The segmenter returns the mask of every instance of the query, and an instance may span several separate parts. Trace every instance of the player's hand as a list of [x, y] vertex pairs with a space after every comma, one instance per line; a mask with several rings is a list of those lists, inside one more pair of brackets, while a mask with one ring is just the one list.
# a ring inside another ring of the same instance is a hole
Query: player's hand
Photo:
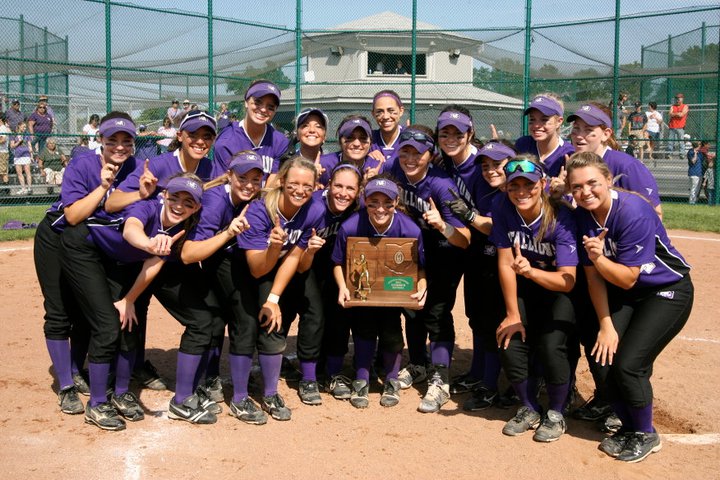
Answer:
[[526, 332], [520, 318], [507, 316], [500, 324], [496, 330], [496, 337], [498, 348], [507, 349], [511, 339], [516, 333], [520, 333], [522, 342], [525, 342], [526, 338]]
[[[365, 169], [364, 175], [365, 181], [369, 180], [380, 173], [386, 160], [385, 161], [385, 156], [381, 154], [378, 165], [375, 167], [369, 167]], [[379, 151], [375, 151], [379, 153]]]
[[270, 234], [268, 241], [268, 245], [270, 248], [281, 249], [283, 245], [284, 245], [288, 238], [288, 234], [284, 230], [281, 225], [279, 217], [280, 216], [276, 216], [274, 221], [275, 225]]
[[156, 176], [150, 171], [149, 166], [149, 159], [145, 159], [144, 165], [143, 172], [139, 179], [139, 194], [142, 199], [146, 199], [155, 192], [157, 186], [158, 180]]
[[600, 328], [596, 341], [590, 355], [595, 357], [595, 361], [603, 366], [607, 365], [612, 365], [614, 355], [615, 355], [619, 341], [619, 337], [615, 328], [611, 325]]
[[460, 197], [454, 189], [448, 188], [449, 191], [455, 199], [446, 201], [443, 203], [452, 211], [453, 215], [462, 221], [467, 224], [472, 223], [476, 213], [466, 201]]
[[496, 128], [494, 124], [490, 124], [489, 129], [490, 127], [490, 134], [492, 139], [497, 140], [499, 139], [499, 136]]
[[385, 160], [385, 157], [383, 153], [379, 150], [374, 150], [370, 152], [369, 152], [367, 156], [379, 162]]
[[319, 156], [314, 160], [315, 167], [317, 171], [317, 176], [318, 180], [325, 172], [326, 168], [322, 166]]
[[[564, 166], [562, 166], [559, 173], [558, 177], [552, 177], [550, 180], [550, 194], [552, 198], [557, 198], [565, 194], [567, 190], [567, 186], [566, 181], [567, 174]], [[569, 160], [569, 156], [565, 154], [566, 160], [566, 164]]]
[[343, 287], [339, 289], [338, 300], [338, 304], [344, 308], [345, 308], [346, 301], [347, 302], [351, 300], [351, 295], [349, 290], [347, 287]]
[[180, 239], [185, 234], [185, 230], [181, 230], [181, 231], [172, 236], [161, 234], [155, 236], [148, 239], [148, 244], [146, 248], [147, 252], [157, 256], [166, 256], [171, 253], [172, 245]]
[[120, 320], [121, 330], [127, 329], [131, 333], [133, 324], [137, 325], [138, 321], [135, 312], [135, 307], [133, 302], [129, 302], [124, 298], [113, 303], [115, 307], [118, 311]]
[[430, 209], [423, 214], [424, 220], [432, 227], [442, 232], [445, 228], [445, 223], [440, 212], [437, 208], [432, 197], [429, 200], [430, 205]]
[[322, 238], [317, 235], [315, 228], [312, 229], [312, 234], [308, 242], [308, 245], [305, 251], [311, 254], [314, 254], [323, 247], [325, 243], [325, 239]]
[[412, 294], [410, 297], [418, 301], [418, 305], [421, 309], [423, 307], [426, 301], [427, 295], [427, 284], [426, 279], [422, 278], [423, 279], [418, 280], [416, 293]]
[[603, 230], [598, 236], [594, 237], [583, 236], [583, 245], [587, 253], [589, 259], [593, 262], [597, 261], [598, 258], [604, 256], [604, 239], [607, 233], [607, 229], [603, 229]]
[[249, 202], [243, 209], [239, 215], [232, 220], [227, 229], [227, 232], [233, 237], [238, 235], [249, 229], [250, 225], [245, 216], [249, 206]]
[[114, 181], [119, 168], [118, 166], [108, 163], [106, 163], [102, 168], [100, 173], [101, 185], [105, 190], [109, 189], [112, 185]]
[[280, 308], [277, 303], [266, 301], [263, 305], [258, 316], [261, 327], [266, 329], [268, 333], [272, 333], [275, 331], [279, 332], [282, 326], [282, 320]]
[[513, 245], [514, 257], [513, 263], [510, 265], [515, 273], [529, 279], [531, 278], [533, 269], [528, 259], [523, 256], [521, 251], [519, 239], [516, 238], [516, 240]]

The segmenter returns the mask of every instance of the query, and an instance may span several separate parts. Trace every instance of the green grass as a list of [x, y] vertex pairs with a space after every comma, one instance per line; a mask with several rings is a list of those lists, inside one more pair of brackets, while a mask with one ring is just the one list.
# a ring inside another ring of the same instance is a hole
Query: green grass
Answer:
[[663, 208], [664, 223], [667, 229], [682, 229], [701, 232], [709, 232], [720, 233], [720, 206], [695, 205], [691, 205], [679, 203], [670, 203], [666, 202], [662, 204]]
[[[43, 218], [49, 205], [32, 205], [30, 206], [6, 206], [0, 207], [0, 228], [7, 222], [11, 220], [18, 220], [27, 223], [39, 223]], [[0, 229], [0, 241], [6, 241], [27, 239], [33, 237], [35, 233], [35, 229], [10, 230], [4, 230]]]

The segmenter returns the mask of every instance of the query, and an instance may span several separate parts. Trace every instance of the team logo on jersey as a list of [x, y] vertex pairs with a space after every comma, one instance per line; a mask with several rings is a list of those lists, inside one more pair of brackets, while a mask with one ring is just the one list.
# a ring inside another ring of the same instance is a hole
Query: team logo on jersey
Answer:
[[484, 251], [483, 253], [488, 256], [496, 256], [496, 247], [493, 245], [485, 245], [484, 247]]
[[674, 296], [675, 292], [673, 291], [660, 291], [655, 295], [669, 299], [674, 299]]
[[635, 245], [636, 250], [636, 254], [639, 254], [644, 248], [644, 246], [640, 245]]
[[649, 274], [656, 268], [655, 263], [651, 262], [649, 263], [643, 264], [640, 269], [641, 274], [642, 273]]

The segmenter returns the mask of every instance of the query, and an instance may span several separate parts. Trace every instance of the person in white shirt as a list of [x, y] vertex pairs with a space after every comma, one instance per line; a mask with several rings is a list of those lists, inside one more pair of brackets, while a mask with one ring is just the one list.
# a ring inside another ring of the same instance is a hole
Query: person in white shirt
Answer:
[[653, 160], [653, 153], [656, 143], [660, 136], [661, 127], [663, 123], [663, 116], [661, 112], [657, 110], [657, 106], [656, 102], [648, 102], [649, 109], [646, 113], [647, 121], [645, 128], [647, 137], [649, 141], [647, 147], [649, 160]]

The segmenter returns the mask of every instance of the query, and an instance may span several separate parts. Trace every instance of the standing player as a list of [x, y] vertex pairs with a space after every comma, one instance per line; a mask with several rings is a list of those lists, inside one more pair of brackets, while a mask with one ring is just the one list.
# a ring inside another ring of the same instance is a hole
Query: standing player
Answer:
[[577, 211], [578, 224], [584, 247], [580, 254], [587, 273], [589, 292], [598, 317], [598, 332], [591, 354], [597, 367], [609, 370], [606, 377], [613, 408], [622, 421], [622, 430], [600, 442], [600, 450], [622, 461], [638, 462], [662, 448], [661, 440], [652, 422], [653, 391], [650, 380], [655, 359], [684, 326], [692, 309], [694, 290], [689, 274], [690, 267], [671, 243], [661, 222], [645, 199], [634, 193], [612, 189], [612, 175], [600, 156], [587, 152], [574, 155], [568, 164], [568, 184], [579, 207]]
[[[567, 209], [556, 208], [545, 191], [546, 183], [542, 166], [529, 156], [519, 156], [505, 164], [506, 186], [507, 196], [496, 203], [492, 211], [493, 224], [490, 239], [498, 248], [498, 271], [506, 308], [506, 316], [496, 330], [497, 342], [506, 374], [522, 404], [515, 415], [503, 428], [503, 434], [516, 436], [538, 426], [533, 439], [540, 442], [557, 441], [566, 429], [563, 409], [569, 391], [571, 375], [567, 352], [567, 341], [574, 328], [575, 317], [572, 304], [567, 294], [574, 288], [577, 258], [574, 219]], [[541, 411], [534, 392], [529, 387], [530, 367], [537, 362], [542, 366], [547, 385], [549, 408], [541, 423]]]
[[320, 157], [321, 172], [319, 181], [320, 185], [326, 185], [334, 168], [341, 163], [348, 163], [357, 167], [363, 174], [365, 178], [369, 178], [383, 171], [384, 157], [378, 160], [368, 155], [371, 145], [371, 130], [369, 122], [365, 117], [358, 115], [349, 115], [342, 119], [337, 131], [337, 135], [341, 148], [339, 152], [325, 154]]
[[404, 113], [404, 108], [398, 94], [392, 90], [382, 90], [373, 97], [372, 114], [379, 128], [372, 131], [370, 156], [378, 161], [384, 160], [389, 162], [386, 169], [390, 169], [392, 165], [392, 161], [397, 155], [398, 136], [402, 130], [401, 120]]
[[422, 327], [429, 333], [432, 372], [428, 380], [428, 389], [417, 410], [425, 413], [437, 412], [449, 399], [449, 371], [455, 337], [452, 312], [460, 279], [462, 275], [464, 251], [469, 245], [470, 231], [453, 214], [447, 203], [458, 196], [456, 187], [452, 180], [438, 168], [429, 168], [435, 145], [432, 132], [427, 126], [410, 126], [402, 132], [399, 139], [398, 161], [392, 171], [401, 189], [401, 197], [412, 218], [421, 226], [427, 262], [428, 296], [423, 309], [415, 315], [406, 312], [406, 324], [409, 354], [411, 363], [398, 377], [403, 387], [407, 388], [427, 374], [423, 365], [425, 361], [426, 335]]
[[[418, 302], [418, 307], [422, 308], [426, 299], [426, 281], [422, 269], [424, 265], [424, 251], [421, 231], [411, 218], [402, 213], [396, 211], [399, 193], [397, 185], [387, 178], [377, 177], [370, 180], [365, 187], [364, 192], [365, 208], [354, 214], [340, 227], [332, 254], [332, 260], [334, 264], [333, 274], [339, 290], [337, 300], [340, 305], [344, 307], [346, 302], [352, 299], [352, 295], [345, 281], [346, 245], [348, 237], [396, 237], [417, 239], [419, 276], [416, 291], [409, 296]], [[400, 384], [397, 378], [400, 365], [403, 346], [401, 318], [402, 309], [390, 307], [357, 307], [349, 310], [347, 314], [350, 319], [355, 349], [356, 378], [353, 382], [350, 403], [357, 408], [366, 408], [369, 404], [368, 395], [371, 363], [375, 354], [376, 342], [382, 355], [386, 375], [380, 405], [387, 407], [395, 406], [399, 403]]]
[[279, 159], [288, 150], [289, 140], [283, 134], [275, 130], [271, 123], [275, 115], [280, 102], [281, 92], [278, 86], [268, 80], [257, 80], [252, 83], [247, 90], [244, 97], [246, 114], [243, 120], [239, 122], [232, 122], [230, 126], [223, 129], [216, 142], [214, 152], [215, 167], [214, 176], [222, 175], [227, 171], [233, 156], [240, 151], [251, 150], [260, 155], [263, 161], [263, 168], [267, 185], [271, 186], [273, 180], [279, 169]]

